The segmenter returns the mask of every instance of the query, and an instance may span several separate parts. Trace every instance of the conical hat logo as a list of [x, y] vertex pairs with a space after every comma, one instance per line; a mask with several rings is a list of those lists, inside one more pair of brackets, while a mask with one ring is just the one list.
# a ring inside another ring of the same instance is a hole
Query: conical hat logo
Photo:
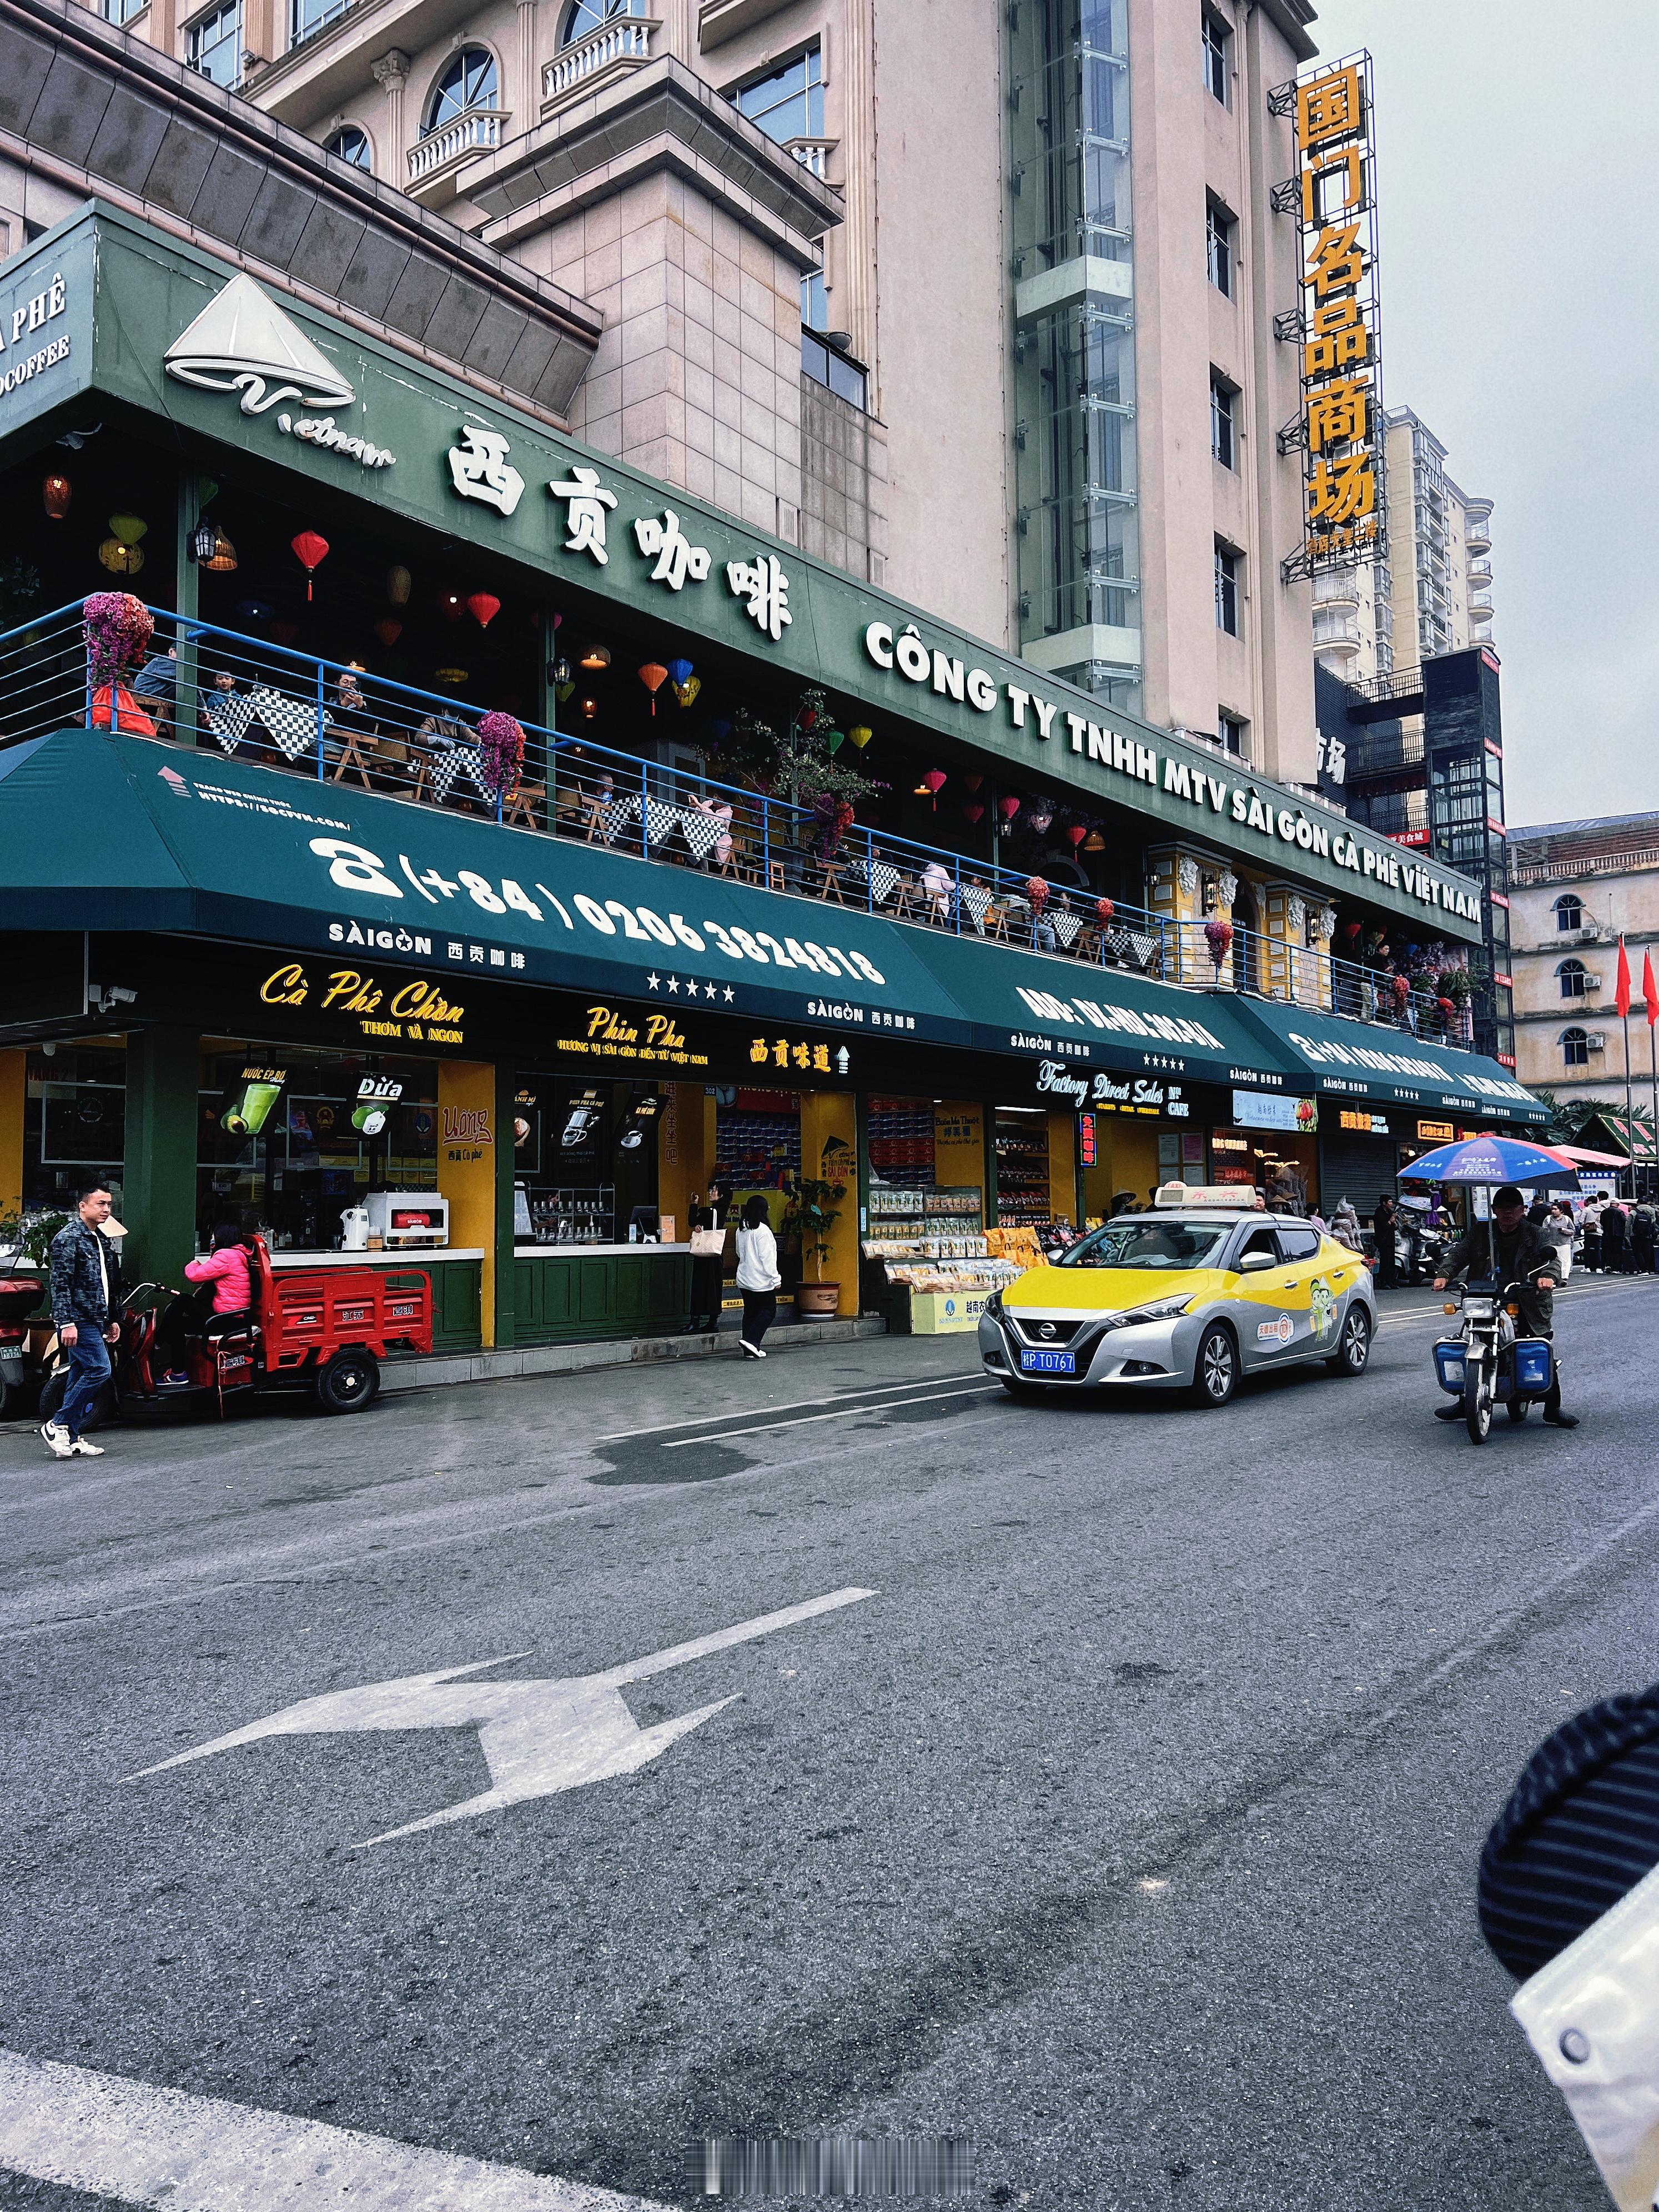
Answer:
[[237, 274], [167, 351], [164, 365], [168, 375], [208, 391], [240, 392], [240, 410], [246, 415], [261, 415], [283, 400], [297, 400], [308, 406], [340, 406], [353, 403], [354, 389], [299, 327], [246, 274]]

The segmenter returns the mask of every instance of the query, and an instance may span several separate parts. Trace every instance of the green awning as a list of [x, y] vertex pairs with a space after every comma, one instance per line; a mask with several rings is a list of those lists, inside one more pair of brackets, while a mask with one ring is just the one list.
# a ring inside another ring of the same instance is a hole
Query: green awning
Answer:
[[0, 887], [0, 926], [20, 929], [193, 933], [355, 958], [390, 956], [417, 969], [822, 1024], [831, 1031], [966, 1047], [1050, 1067], [1055, 1099], [1082, 1099], [1067, 1078], [1095, 1070], [1279, 1091], [1318, 1088], [1534, 1121], [1546, 1116], [1494, 1062], [1420, 1047], [1393, 1032], [1251, 1001], [1230, 992], [1183, 990], [1130, 972], [1018, 950], [623, 854], [156, 741], [76, 729], [0, 752], [0, 832], [9, 861]]
[[1248, 1024], [1276, 1048], [1280, 1062], [1297, 1071], [1299, 1086], [1336, 1099], [1350, 1097], [1540, 1126], [1549, 1122], [1549, 1114], [1499, 1061], [1442, 1044], [1429, 1044], [1406, 1031], [1355, 1022], [1300, 1006], [1251, 1000], [1242, 1003]]

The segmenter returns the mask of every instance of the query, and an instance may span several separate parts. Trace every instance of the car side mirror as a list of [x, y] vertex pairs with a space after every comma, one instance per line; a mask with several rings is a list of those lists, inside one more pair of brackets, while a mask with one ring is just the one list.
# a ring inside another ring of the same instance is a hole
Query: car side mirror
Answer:
[[1275, 1267], [1279, 1262], [1274, 1255], [1265, 1252], [1256, 1251], [1246, 1255], [1240, 1261], [1237, 1272], [1241, 1273], [1258, 1272]]

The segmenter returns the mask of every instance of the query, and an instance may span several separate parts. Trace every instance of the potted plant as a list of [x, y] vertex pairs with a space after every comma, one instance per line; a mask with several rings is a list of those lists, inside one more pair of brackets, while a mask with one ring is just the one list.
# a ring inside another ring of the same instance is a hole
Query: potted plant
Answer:
[[803, 1315], [834, 1315], [839, 1309], [840, 1283], [822, 1280], [822, 1266], [830, 1255], [830, 1234], [840, 1218], [840, 1202], [847, 1194], [845, 1184], [804, 1177], [797, 1184], [789, 1222], [799, 1236], [802, 1258], [812, 1261], [812, 1282], [802, 1281], [796, 1291], [797, 1311]]

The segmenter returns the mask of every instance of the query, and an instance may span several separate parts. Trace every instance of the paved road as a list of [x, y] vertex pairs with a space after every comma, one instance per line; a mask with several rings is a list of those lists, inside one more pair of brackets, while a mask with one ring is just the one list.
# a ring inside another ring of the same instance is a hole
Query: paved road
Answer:
[[[1426, 1346], [1440, 1316], [1424, 1292], [1393, 1298], [1369, 1377], [1281, 1376], [1217, 1415], [1162, 1406], [1018, 1407], [985, 1389], [963, 1340], [879, 1340], [773, 1358], [417, 1395], [347, 1421], [272, 1412], [219, 1427], [112, 1431], [102, 1462], [61, 1466], [20, 1431], [0, 1433], [0, 1617], [7, 1738], [0, 1814], [0, 2050], [681, 2203], [684, 2142], [705, 2133], [962, 2133], [979, 2146], [981, 2202], [1067, 2208], [1593, 2209], [1607, 2199], [1505, 2008], [1510, 1985], [1479, 1941], [1471, 1880], [1481, 1833], [1534, 1742], [1583, 1702], [1659, 1677], [1659, 1498], [1650, 1382], [1659, 1282], [1574, 1284], [1560, 1304], [1577, 1432], [1501, 1427], [1482, 1451], [1429, 1417]], [[280, 1714], [283, 1731], [133, 1780], [122, 1778]], [[0, 2206], [86, 2207], [92, 2196], [0, 2175]], [[358, 1849], [503, 1783], [521, 1799]], [[666, 1745], [638, 1733], [718, 1706]], [[628, 1664], [690, 1643], [702, 1648], [654, 1674]]]

